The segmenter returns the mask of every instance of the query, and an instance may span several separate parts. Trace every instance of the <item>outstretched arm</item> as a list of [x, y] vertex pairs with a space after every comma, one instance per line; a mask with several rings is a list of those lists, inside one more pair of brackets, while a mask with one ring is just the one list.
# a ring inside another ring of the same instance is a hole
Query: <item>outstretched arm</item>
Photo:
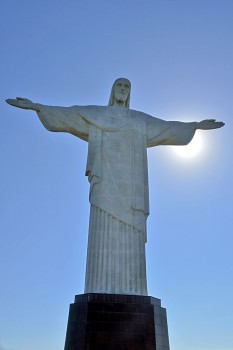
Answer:
[[200, 122], [187, 122], [169, 121], [165, 121], [157, 118], [149, 117], [147, 123], [147, 146], [150, 147], [161, 145], [187, 145], [192, 139], [197, 129], [206, 130], [220, 128], [224, 126], [224, 122], [217, 122], [213, 119], [207, 119]]
[[220, 128], [224, 126], [226, 124], [222, 122], [218, 122], [214, 119], [207, 119], [200, 122], [197, 122], [196, 129], [207, 130]]
[[35, 102], [34, 104], [31, 100], [24, 98], [18, 97], [15, 99], [7, 99], [6, 102], [11, 105], [18, 108], [33, 110], [37, 112], [41, 111], [40, 110], [39, 107]]
[[7, 99], [6, 102], [12, 106], [24, 109], [32, 110], [36, 112], [40, 120], [46, 129], [50, 131], [57, 132], [67, 132], [76, 136], [88, 142], [89, 129], [90, 127], [89, 123], [85, 121], [81, 114], [79, 114], [79, 109], [76, 108], [76, 106], [70, 107], [66, 107], [48, 106], [40, 104], [34, 103], [28, 99], [19, 97], [15, 99]]

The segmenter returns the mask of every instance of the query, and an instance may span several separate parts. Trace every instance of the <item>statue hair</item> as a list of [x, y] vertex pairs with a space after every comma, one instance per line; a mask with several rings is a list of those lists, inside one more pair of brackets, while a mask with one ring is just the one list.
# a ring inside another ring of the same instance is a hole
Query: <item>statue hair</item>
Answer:
[[119, 78], [115, 80], [112, 86], [111, 92], [108, 104], [108, 106], [112, 106], [114, 102], [114, 90], [115, 86], [118, 81], [124, 79], [125, 81], [126, 79], [129, 84], [130, 88], [128, 97], [125, 103], [125, 107], [128, 108], [129, 108], [130, 104], [130, 96], [131, 88], [131, 84], [129, 80], [125, 78]]

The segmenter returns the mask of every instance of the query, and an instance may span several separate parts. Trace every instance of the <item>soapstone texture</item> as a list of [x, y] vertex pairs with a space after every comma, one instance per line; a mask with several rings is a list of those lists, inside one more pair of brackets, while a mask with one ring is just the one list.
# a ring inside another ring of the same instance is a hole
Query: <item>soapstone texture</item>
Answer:
[[[165, 121], [126, 107], [117, 105], [103, 106], [88, 106], [54, 107], [37, 104], [38, 115], [42, 123], [48, 130], [56, 132], [68, 132], [80, 138], [89, 143], [86, 171], [90, 185], [90, 194], [89, 199], [91, 205], [85, 287], [85, 293], [109, 293], [139, 295], [147, 295], [145, 247], [146, 239], [146, 223], [149, 212], [149, 201], [147, 155], [147, 147], [162, 145], [185, 145], [194, 137], [196, 123], [187, 123], [172, 121]], [[120, 90], [113, 86], [110, 101], [114, 99], [114, 92], [120, 100]], [[129, 93], [127, 95], [129, 104]]]
[[131, 225], [122, 222], [116, 219], [104, 211], [92, 205], [91, 207], [87, 264], [85, 287], [85, 293], [89, 293], [89, 291], [94, 291], [99, 293], [122, 294], [136, 294], [147, 295], [146, 270], [145, 247], [145, 236]]
[[147, 295], [145, 244], [147, 239], [146, 228], [146, 223], [149, 211], [148, 169], [147, 164], [147, 148], [162, 145], [184, 145], [190, 142], [194, 135], [196, 129], [210, 129], [222, 127], [224, 123], [213, 120], [204, 120], [198, 123], [194, 122], [187, 123], [175, 121], [166, 121], [129, 108], [131, 83], [126, 78], [120, 78], [114, 82], [111, 92], [108, 106], [85, 106], [57, 107], [38, 104], [24, 98], [9, 99], [5, 101], [16, 107], [36, 111], [45, 128], [54, 132], [66, 132], [74, 135], [89, 143], [86, 170], [86, 175], [90, 183], [90, 193], [89, 198], [91, 207], [90, 214], [89, 233], [86, 272], [85, 287], [85, 293], [110, 293], [140, 295]]

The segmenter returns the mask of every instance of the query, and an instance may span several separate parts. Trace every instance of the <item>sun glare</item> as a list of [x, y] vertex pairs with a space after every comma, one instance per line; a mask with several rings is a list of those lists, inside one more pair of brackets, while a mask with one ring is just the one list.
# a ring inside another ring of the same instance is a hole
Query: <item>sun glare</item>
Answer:
[[197, 131], [193, 139], [188, 145], [184, 146], [172, 146], [172, 150], [179, 156], [185, 158], [191, 158], [199, 155], [201, 151], [203, 146], [203, 139], [202, 137]]

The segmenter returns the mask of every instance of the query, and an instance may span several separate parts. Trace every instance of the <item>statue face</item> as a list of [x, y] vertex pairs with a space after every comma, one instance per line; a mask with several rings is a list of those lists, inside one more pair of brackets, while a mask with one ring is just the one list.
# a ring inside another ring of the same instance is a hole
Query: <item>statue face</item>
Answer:
[[125, 103], [128, 97], [130, 90], [130, 85], [128, 80], [122, 78], [117, 81], [114, 86], [114, 99], [118, 102]]

